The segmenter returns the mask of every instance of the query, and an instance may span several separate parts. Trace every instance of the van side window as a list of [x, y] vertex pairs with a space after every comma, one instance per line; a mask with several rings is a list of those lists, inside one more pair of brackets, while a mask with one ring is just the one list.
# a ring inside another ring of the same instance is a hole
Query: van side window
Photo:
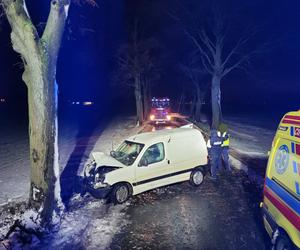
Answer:
[[165, 157], [164, 147], [163, 143], [158, 143], [149, 147], [144, 154], [142, 158], [146, 158], [149, 165], [154, 163], [162, 161]]

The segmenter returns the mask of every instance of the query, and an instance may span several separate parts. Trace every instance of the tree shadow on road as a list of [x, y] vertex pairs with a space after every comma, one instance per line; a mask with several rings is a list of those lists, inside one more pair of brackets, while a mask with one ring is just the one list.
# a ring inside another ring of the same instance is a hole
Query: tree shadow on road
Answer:
[[[82, 189], [82, 177], [79, 176], [78, 173], [79, 168], [86, 162], [97, 141], [106, 127], [109, 119], [100, 119], [98, 115], [94, 112], [90, 111], [80, 111], [78, 117], [78, 131], [76, 137], [76, 144], [71, 154], [70, 155], [66, 165], [63, 170], [60, 177], [61, 193], [62, 202], [63, 202], [67, 211], [69, 208], [69, 204], [70, 200], [74, 194], [81, 193]], [[97, 133], [94, 132], [97, 128]]]

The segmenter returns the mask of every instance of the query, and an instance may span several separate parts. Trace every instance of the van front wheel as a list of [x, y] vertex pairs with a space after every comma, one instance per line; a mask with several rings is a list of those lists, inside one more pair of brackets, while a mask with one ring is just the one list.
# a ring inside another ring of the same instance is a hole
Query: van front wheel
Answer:
[[196, 169], [191, 172], [190, 181], [190, 183], [194, 186], [198, 187], [199, 186], [203, 183], [204, 178], [204, 174], [203, 174], [202, 170], [198, 169]]
[[129, 196], [130, 196], [130, 192], [128, 186], [128, 185], [121, 183], [123, 184], [119, 184], [115, 185], [112, 191], [111, 195], [112, 201], [116, 204], [121, 204], [128, 200]]

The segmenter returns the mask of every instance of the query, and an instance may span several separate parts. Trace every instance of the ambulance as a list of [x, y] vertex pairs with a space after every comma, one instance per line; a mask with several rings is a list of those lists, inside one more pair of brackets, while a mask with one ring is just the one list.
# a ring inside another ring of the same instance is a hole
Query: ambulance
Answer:
[[278, 127], [275, 137], [273, 141], [266, 172], [264, 188], [264, 197], [261, 205], [263, 213], [263, 219], [265, 228], [271, 238], [274, 245], [274, 249], [300, 249], [300, 111], [288, 113], [283, 117]]

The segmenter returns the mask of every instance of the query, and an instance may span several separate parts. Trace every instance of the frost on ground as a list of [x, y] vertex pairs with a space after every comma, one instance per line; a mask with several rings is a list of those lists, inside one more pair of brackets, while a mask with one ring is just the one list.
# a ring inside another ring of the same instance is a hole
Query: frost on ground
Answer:
[[21, 130], [17, 127], [8, 125], [4, 123], [1, 123], [0, 128], [0, 158], [1, 162], [0, 167], [0, 206], [9, 203], [16, 201], [25, 200], [28, 198], [29, 190], [29, 181], [30, 177], [29, 166], [29, 148], [28, 133], [25, 129]]
[[72, 210], [64, 214], [61, 220], [60, 226], [57, 232], [55, 232], [47, 238], [42, 241], [38, 247], [38, 249], [56, 249], [54, 248], [63, 249], [107, 249], [112, 241], [113, 236], [129, 223], [125, 214], [126, 212], [127, 204], [124, 204], [115, 206], [107, 204], [102, 200], [96, 200], [88, 196], [82, 197], [78, 196], [72, 198]]
[[[231, 148], [240, 153], [248, 155], [250, 157], [266, 157], [268, 154], [268, 152], [271, 148], [272, 141], [276, 131], [274, 127], [263, 121], [257, 121], [249, 117], [225, 116], [224, 121], [228, 126], [229, 129]], [[209, 126], [206, 119], [204, 123], [200, 123], [199, 125], [205, 132], [209, 134], [210, 132]]]
[[268, 127], [261, 124], [257, 125], [252, 122], [248, 122], [252, 119], [248, 119], [250, 120], [233, 117], [229, 117], [225, 119], [229, 126], [229, 132], [231, 136], [231, 145], [233, 148], [241, 153], [246, 154], [250, 156], [257, 157], [266, 157], [268, 152], [271, 148], [272, 141], [276, 131], [273, 129]]
[[[268, 152], [271, 148], [272, 141], [276, 131], [277, 124], [272, 123], [268, 117], [261, 118], [242, 115], [240, 116], [225, 116], [224, 121], [229, 126], [230, 142], [230, 163], [233, 167], [246, 172], [250, 180], [260, 185], [263, 183], [263, 178], [267, 164]], [[206, 134], [210, 134], [210, 130], [207, 119], [202, 123], [196, 123]]]
[[[0, 168], [0, 206], [16, 201], [23, 201], [27, 200], [29, 196], [30, 174], [29, 149], [28, 131], [26, 127], [22, 128], [1, 124], [0, 135], [0, 157], [1, 161]], [[105, 130], [103, 130], [102, 124], [93, 131], [93, 135], [86, 139], [83, 139], [85, 144], [81, 146], [86, 146], [86, 150], [80, 158], [81, 162], [79, 172], [78, 174], [80, 174], [87, 159], [92, 150], [108, 153], [112, 148], [112, 146], [116, 147], [124, 138], [136, 133], [141, 129], [140, 127], [136, 128], [133, 117], [118, 117], [109, 122]], [[58, 134], [59, 152], [59, 159], [60, 171], [63, 171], [74, 149], [78, 143], [78, 126], [74, 123], [60, 125]]]
[[[71, 203], [72, 210], [64, 213], [62, 217], [60, 227], [48, 240], [46, 245], [52, 245], [61, 249], [64, 246], [75, 249], [82, 244], [89, 246], [90, 249], [102, 249], [108, 246], [115, 232], [119, 230], [126, 221], [123, 217], [126, 206], [121, 206], [111, 207], [98, 200], [91, 199], [85, 204], [86, 200], [76, 196], [71, 199]], [[30, 177], [29, 162], [29, 145], [27, 135], [27, 129], [20, 130], [7, 127], [1, 130], [0, 137], [4, 139], [0, 141], [0, 158], [2, 162], [0, 166], [0, 187], [1, 191], [0, 200], [1, 209], [0, 218], [0, 235], [2, 239], [6, 234], [13, 222], [22, 216], [28, 218], [24, 214], [26, 209], [25, 202], [29, 195], [29, 181]], [[88, 134], [80, 134], [80, 127], [74, 123], [61, 125], [59, 129], [59, 158], [60, 172], [63, 172], [73, 154], [75, 159], [79, 161], [79, 167], [76, 174], [81, 176], [84, 165], [89, 158], [89, 154], [93, 151], [100, 151], [108, 153], [126, 138], [139, 132], [143, 128], [135, 126], [134, 117], [118, 117], [106, 123], [101, 123]], [[24, 201], [23, 206], [18, 209], [20, 201]]]

